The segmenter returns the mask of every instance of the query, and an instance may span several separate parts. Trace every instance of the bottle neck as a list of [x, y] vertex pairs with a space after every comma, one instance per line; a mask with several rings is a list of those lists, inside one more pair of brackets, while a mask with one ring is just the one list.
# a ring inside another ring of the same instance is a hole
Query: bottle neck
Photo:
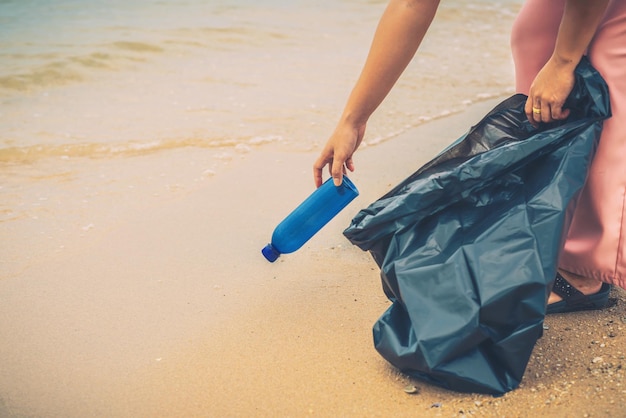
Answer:
[[263, 255], [268, 261], [273, 262], [280, 256], [280, 252], [270, 243], [265, 246], [262, 250]]

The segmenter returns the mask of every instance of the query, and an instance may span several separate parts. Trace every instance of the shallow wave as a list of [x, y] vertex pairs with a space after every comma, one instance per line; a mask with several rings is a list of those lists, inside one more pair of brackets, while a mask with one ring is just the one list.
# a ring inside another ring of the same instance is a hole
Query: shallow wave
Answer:
[[159, 152], [183, 148], [221, 149], [226, 148], [238, 150], [247, 150], [251, 147], [281, 141], [282, 137], [274, 135], [258, 136], [246, 139], [236, 138], [211, 139], [202, 138], [167, 139], [155, 141], [115, 143], [94, 143], [60, 144], [52, 145], [46, 144], [18, 147], [8, 147], [0, 149], [0, 163], [19, 164], [28, 164], [51, 158], [61, 158], [65, 159], [76, 158], [88, 158], [92, 159], [141, 156]]
[[148, 60], [146, 54], [156, 54], [164, 52], [164, 48], [151, 43], [132, 41], [120, 41], [97, 47], [96, 51], [73, 55], [63, 56], [57, 53], [29, 54], [15, 54], [0, 56], [0, 62], [8, 60], [14, 61], [10, 67], [5, 67], [4, 71], [0, 70], [0, 89], [15, 91], [28, 91], [36, 89], [63, 85], [74, 82], [81, 82], [87, 80], [96, 71], [119, 70], [125, 68], [129, 64]]
[[239, 43], [248, 46], [261, 43], [267, 40], [277, 40], [288, 39], [291, 37], [286, 33], [275, 30], [267, 30], [259, 28], [240, 26], [230, 27], [206, 27], [184, 28], [175, 29], [168, 32], [168, 37], [181, 37], [187, 39], [203, 40], [208, 43]]
[[144, 42], [132, 41], [119, 41], [111, 43], [113, 47], [125, 50], [136, 52], [149, 52], [154, 53], [163, 52], [164, 50], [163, 48], [157, 45]]
[[42, 87], [54, 85], [60, 85], [72, 82], [81, 81], [85, 78], [78, 72], [69, 68], [69, 63], [62, 61], [50, 63], [38, 68], [32, 69], [26, 72], [21, 72], [14, 74], [0, 76], [0, 88], [9, 90], [20, 91], [26, 91], [38, 87]]
[[[261, 47], [271, 41], [278, 42], [289, 40], [290, 35], [268, 29], [241, 27], [201, 27], [172, 29], [146, 34], [138, 34], [134, 37], [122, 40], [123, 28], [113, 28], [115, 32], [119, 31], [119, 35], [111, 34], [112, 40], [106, 43], [86, 45], [74, 48], [66, 45], [48, 46], [46, 52], [40, 52], [37, 45], [26, 46], [22, 52], [10, 52], [0, 53], [0, 93], [22, 92], [86, 81], [97, 76], [99, 71], [118, 71], [128, 69], [130, 65], [145, 62], [168, 53], [178, 55], [189, 49], [206, 49], [214, 51]], [[144, 37], [151, 37], [150, 41], [143, 40]]]

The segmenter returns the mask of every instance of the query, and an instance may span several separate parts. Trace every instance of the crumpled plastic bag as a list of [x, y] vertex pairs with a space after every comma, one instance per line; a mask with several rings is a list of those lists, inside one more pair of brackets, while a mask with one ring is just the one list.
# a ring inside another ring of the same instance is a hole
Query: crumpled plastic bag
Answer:
[[572, 112], [567, 120], [534, 128], [528, 121], [524, 112], [525, 95], [515, 95], [502, 102], [452, 145], [378, 200], [359, 212], [344, 233], [352, 243], [371, 253], [381, 270], [383, 289], [393, 303], [374, 325], [374, 343], [377, 350], [386, 360], [406, 374], [455, 391], [502, 394], [519, 386], [536, 341], [542, 334], [547, 299], [558, 265], [558, 259], [571, 218], [571, 205], [583, 185], [601, 132], [603, 120], [610, 116], [608, 89], [602, 77], [584, 58], [576, 69], [576, 83], [566, 105]]

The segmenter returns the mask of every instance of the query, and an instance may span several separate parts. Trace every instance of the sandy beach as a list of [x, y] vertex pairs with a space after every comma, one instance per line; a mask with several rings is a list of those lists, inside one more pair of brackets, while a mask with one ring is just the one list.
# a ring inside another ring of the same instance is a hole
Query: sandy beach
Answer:
[[[311, 166], [317, 152], [283, 153], [278, 144], [232, 157], [215, 175], [202, 167], [203, 150], [181, 149], [164, 157], [158, 153], [130, 159], [104, 161], [65, 190], [62, 178], [46, 193], [46, 203], [64, 209], [48, 217], [45, 210], [11, 223], [1, 231], [5, 258], [0, 288], [0, 417], [226, 417], [376, 416], [625, 417], [626, 295], [622, 290], [613, 290], [609, 309], [548, 317], [544, 335], [537, 345], [520, 388], [498, 398], [487, 395], [454, 393], [408, 378], [386, 363], [373, 348], [371, 326], [389, 304], [381, 289], [378, 269], [370, 256], [350, 244], [341, 233], [355, 213], [398, 183], [477, 122], [499, 99], [471, 105], [465, 111], [421, 125], [388, 142], [360, 149], [356, 157], [357, 171], [351, 177], [362, 194], [299, 251], [270, 264], [259, 254], [276, 224], [313, 190]], [[406, 386], [416, 386], [417, 393], [407, 394]], [[99, 195], [98, 187], [109, 190]]]

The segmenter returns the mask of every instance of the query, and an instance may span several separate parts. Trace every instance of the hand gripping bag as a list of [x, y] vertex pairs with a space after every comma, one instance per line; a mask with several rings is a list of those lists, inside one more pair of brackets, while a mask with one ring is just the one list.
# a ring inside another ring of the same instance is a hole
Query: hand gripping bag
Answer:
[[567, 120], [534, 128], [527, 120], [524, 110], [526, 95], [515, 95], [502, 102], [452, 145], [378, 200], [359, 212], [344, 233], [352, 243], [371, 253], [380, 268], [384, 292], [393, 303], [375, 324], [373, 330], [375, 348], [386, 360], [406, 374], [455, 391], [501, 394], [518, 387], [536, 341], [542, 333], [547, 297], [556, 272], [558, 258], [570, 220], [571, 206], [583, 184], [605, 119], [610, 116], [607, 85], [584, 58], [576, 69], [576, 83], [566, 105], [572, 112]]

